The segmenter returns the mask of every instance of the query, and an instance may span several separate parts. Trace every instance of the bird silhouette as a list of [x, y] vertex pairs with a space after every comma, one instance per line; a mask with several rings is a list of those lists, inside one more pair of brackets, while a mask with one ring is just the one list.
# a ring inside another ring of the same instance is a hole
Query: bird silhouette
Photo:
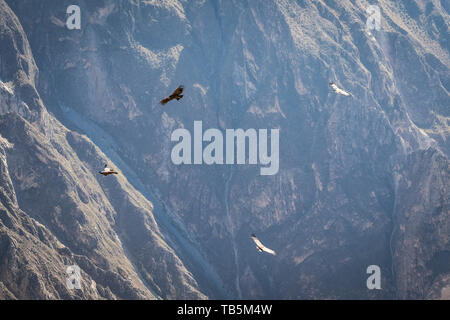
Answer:
[[168, 102], [174, 99], [179, 100], [183, 97], [182, 93], [184, 89], [184, 87], [185, 86], [181, 85], [176, 89], [175, 89], [171, 95], [165, 98], [160, 101], [161, 104], [164, 105]]

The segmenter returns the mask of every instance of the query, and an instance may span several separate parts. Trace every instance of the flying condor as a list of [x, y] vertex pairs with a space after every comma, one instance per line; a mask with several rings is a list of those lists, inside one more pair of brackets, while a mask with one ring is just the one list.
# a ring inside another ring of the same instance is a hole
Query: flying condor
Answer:
[[264, 246], [256, 236], [255, 234], [252, 234], [251, 237], [253, 241], [254, 241], [259, 252], [263, 252], [263, 251], [273, 255], [276, 255], [276, 253], [275, 251]]
[[117, 174], [119, 173], [110, 168], [105, 164], [105, 166], [103, 170], [101, 171], [99, 171], [99, 173], [105, 176], [107, 176], [111, 174]]
[[335, 93], [340, 94], [346, 96], [351, 96], [351, 94], [341, 89], [335, 84], [332, 82], [329, 83]]
[[174, 99], [179, 100], [183, 97], [182, 93], [184, 89], [184, 87], [185, 86], [181, 85], [176, 89], [175, 89], [171, 95], [165, 98], [160, 101], [161, 104], [164, 105], [168, 102]]

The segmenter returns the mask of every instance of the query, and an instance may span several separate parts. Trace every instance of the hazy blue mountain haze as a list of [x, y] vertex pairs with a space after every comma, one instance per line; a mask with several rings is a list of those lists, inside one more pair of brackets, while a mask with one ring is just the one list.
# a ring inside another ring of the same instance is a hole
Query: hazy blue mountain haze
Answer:
[[[449, 135], [450, 108], [449, 3], [443, 0], [379, 1], [347, 0], [199, 1], [178, 0], [156, 1], [26, 1], [0, 0], [0, 298], [171, 299], [242, 298], [301, 299], [450, 299], [450, 204]], [[262, 176], [257, 165], [174, 165], [171, 160], [171, 133], [179, 127], [192, 131], [195, 120], [202, 121], [204, 128], [280, 129], [280, 169], [275, 176]], [[75, 264], [81, 266], [84, 290], [67, 290], [65, 266]], [[381, 30], [366, 30], [366, 8], [373, 3], [381, 8]], [[383, 290], [367, 290], [368, 265], [381, 266]], [[74, 3], [81, 8], [81, 30], [68, 30], [66, 8]], [[278, 254], [274, 256], [258, 253], [249, 234], [254, 233]], [[158, 103], [182, 83], [185, 87], [183, 99], [162, 106]], [[107, 162], [121, 174], [106, 178], [97, 173]], [[331, 80], [352, 94], [351, 98], [334, 94], [329, 86]]]

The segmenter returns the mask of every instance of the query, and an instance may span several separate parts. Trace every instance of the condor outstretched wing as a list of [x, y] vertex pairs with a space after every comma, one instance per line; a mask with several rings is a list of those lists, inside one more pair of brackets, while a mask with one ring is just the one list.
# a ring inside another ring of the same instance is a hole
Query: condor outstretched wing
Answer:
[[185, 86], [181, 85], [170, 95], [173, 96], [177, 96], [181, 95], [184, 89], [184, 87]]
[[260, 251], [263, 251], [273, 255], [276, 255], [276, 253], [275, 251], [264, 246], [261, 242], [256, 236], [257, 235], [253, 234], [251, 236], [252, 239], [255, 243], [257, 247]]
[[330, 86], [332, 87], [333, 91], [337, 93], [338, 94], [340, 94], [346, 96], [350, 96], [350, 93], [349, 93], [344, 90], [340, 89], [337, 85], [332, 82], [330, 82]]
[[170, 101], [174, 99], [172, 98], [168, 97], [163, 99], [159, 102], [164, 105], [165, 104]]

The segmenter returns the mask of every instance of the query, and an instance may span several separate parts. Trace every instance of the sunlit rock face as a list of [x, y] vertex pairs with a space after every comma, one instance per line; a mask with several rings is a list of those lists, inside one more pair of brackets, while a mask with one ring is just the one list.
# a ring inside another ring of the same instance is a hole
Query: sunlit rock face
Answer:
[[[0, 298], [153, 298], [394, 299], [449, 298], [450, 286], [449, 132], [450, 106], [449, 8], [445, 1], [379, 1], [380, 30], [367, 30], [368, 1], [79, 1], [82, 28], [69, 30], [66, 25], [68, 1], [0, 1], [0, 209]], [[202, 121], [203, 128], [232, 129], [279, 129], [279, 171], [274, 175], [262, 176], [257, 165], [174, 165], [171, 159], [171, 133], [180, 127], [194, 133], [194, 121]], [[80, 265], [85, 291], [67, 290], [65, 265]], [[381, 267], [381, 290], [367, 290], [367, 269], [371, 264]], [[277, 253], [276, 257], [258, 252], [249, 235], [253, 233]], [[158, 103], [182, 83], [185, 97], [162, 106]], [[117, 177], [102, 177], [97, 172], [107, 163], [120, 171]], [[352, 96], [337, 95], [328, 84], [332, 81]]]
[[[26, 35], [14, 14], [4, 2], [0, 2], [0, 30], [1, 54], [0, 93], [0, 298], [15, 299], [149, 299], [168, 298], [201, 299], [207, 297], [200, 290], [196, 281], [172, 248], [166, 241], [153, 215], [154, 205], [134, 188], [123, 174], [116, 178], [106, 179], [97, 173], [103, 163], [112, 162], [86, 135], [66, 129], [54, 115], [48, 112], [36, 86], [36, 78], [40, 77]], [[67, 267], [77, 265], [81, 274], [81, 290], [72, 289], [67, 284]]]

